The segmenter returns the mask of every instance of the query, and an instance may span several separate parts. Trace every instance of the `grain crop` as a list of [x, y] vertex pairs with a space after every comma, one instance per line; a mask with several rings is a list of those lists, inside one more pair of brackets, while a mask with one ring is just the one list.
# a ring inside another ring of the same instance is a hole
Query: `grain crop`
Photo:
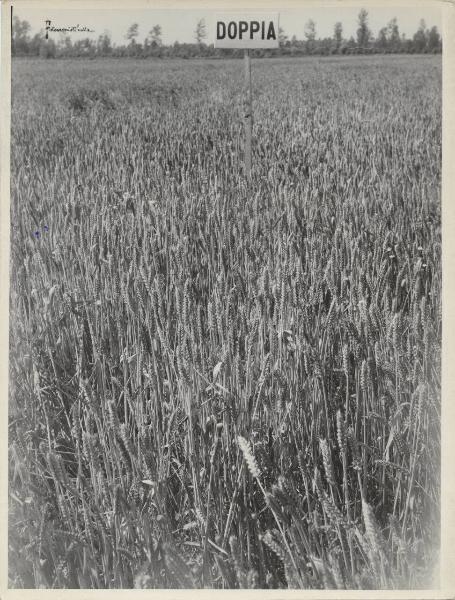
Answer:
[[357, 589], [430, 587], [438, 558], [439, 518], [441, 287], [440, 178], [441, 158], [441, 65], [439, 56], [253, 60], [254, 119], [253, 170], [249, 184], [243, 176], [242, 69], [241, 61], [19, 60], [13, 61], [12, 122], [9, 456], [9, 574], [11, 587], [80, 588], [312, 588]]

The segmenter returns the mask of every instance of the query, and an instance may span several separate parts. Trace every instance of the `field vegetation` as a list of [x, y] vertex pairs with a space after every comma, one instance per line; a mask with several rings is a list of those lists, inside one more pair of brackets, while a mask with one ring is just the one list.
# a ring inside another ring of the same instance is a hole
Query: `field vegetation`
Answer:
[[9, 450], [10, 454], [9, 565], [11, 587], [80, 588], [431, 588], [438, 559], [439, 519], [441, 284], [440, 191], [441, 135], [441, 64], [438, 57], [275, 59], [253, 62], [254, 108], [254, 166], [250, 185], [242, 175], [242, 63], [234, 60], [165, 62], [16, 60], [13, 64], [12, 133]]

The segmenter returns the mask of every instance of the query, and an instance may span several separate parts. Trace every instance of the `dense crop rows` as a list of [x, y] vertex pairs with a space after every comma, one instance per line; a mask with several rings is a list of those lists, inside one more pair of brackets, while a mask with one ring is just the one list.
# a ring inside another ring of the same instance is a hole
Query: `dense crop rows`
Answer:
[[439, 540], [440, 364], [440, 57], [254, 61], [254, 171], [250, 187], [242, 180], [242, 62], [15, 62], [13, 66], [11, 256], [10, 461], [10, 579], [15, 587], [245, 587], [366, 588], [431, 586]]

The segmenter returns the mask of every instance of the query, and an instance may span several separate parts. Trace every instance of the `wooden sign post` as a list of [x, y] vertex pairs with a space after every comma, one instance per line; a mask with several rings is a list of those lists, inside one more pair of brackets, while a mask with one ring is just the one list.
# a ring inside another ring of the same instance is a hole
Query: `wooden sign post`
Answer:
[[245, 169], [245, 174], [248, 180], [251, 175], [252, 151], [252, 128], [253, 124], [252, 103], [251, 68], [250, 52], [249, 49], [244, 49], [245, 75], [245, 92], [244, 113], [245, 135], [245, 149], [244, 153]]
[[216, 16], [215, 48], [244, 48], [245, 77], [244, 96], [244, 119], [245, 139], [244, 152], [245, 176], [249, 180], [251, 176], [252, 156], [252, 140], [253, 118], [251, 75], [251, 64], [250, 49], [257, 48], [277, 48], [279, 44], [279, 20], [278, 13], [224, 13]]

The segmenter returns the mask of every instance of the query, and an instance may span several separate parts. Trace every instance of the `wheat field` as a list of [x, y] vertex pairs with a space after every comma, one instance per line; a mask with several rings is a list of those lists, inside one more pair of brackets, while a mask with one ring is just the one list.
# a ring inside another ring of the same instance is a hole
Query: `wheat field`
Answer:
[[253, 172], [250, 184], [243, 178], [242, 61], [16, 60], [12, 64], [11, 234], [9, 457], [9, 572], [11, 588], [245, 588], [366, 589], [431, 587], [439, 549], [441, 277], [440, 189], [441, 147], [441, 60], [439, 56], [253, 60], [254, 116]]

